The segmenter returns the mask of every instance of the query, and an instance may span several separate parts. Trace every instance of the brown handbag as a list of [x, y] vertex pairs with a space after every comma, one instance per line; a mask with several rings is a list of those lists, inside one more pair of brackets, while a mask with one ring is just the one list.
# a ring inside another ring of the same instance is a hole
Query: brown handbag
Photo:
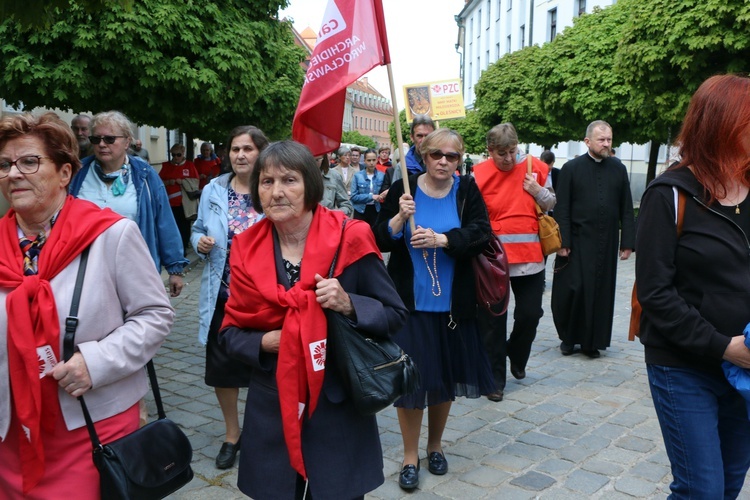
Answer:
[[475, 285], [478, 304], [488, 311], [491, 315], [498, 316], [504, 314], [507, 310], [509, 299], [509, 265], [502, 244], [497, 236], [493, 235], [483, 251], [472, 259], [472, 265], [475, 277]]
[[[543, 255], [546, 256], [556, 252], [562, 248], [562, 240], [559, 226], [553, 217], [543, 212], [536, 201], [535, 205], [538, 221], [538, 233]], [[532, 174], [532, 157], [529, 153], [527, 156], [527, 173]]]

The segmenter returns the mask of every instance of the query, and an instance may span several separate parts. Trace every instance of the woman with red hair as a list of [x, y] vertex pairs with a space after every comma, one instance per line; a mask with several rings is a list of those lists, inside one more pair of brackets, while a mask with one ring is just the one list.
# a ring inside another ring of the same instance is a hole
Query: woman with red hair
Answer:
[[670, 498], [737, 498], [750, 465], [750, 422], [744, 399], [728, 382], [722, 371], [722, 360], [750, 369], [750, 349], [745, 347], [743, 330], [750, 321], [750, 169], [750, 78], [731, 75], [720, 75], [707, 79], [692, 97], [678, 140], [681, 150], [681, 160], [650, 184], [642, 199], [638, 224], [636, 273], [638, 297], [642, 309], [640, 340], [645, 347], [645, 358], [652, 396], [673, 474]]

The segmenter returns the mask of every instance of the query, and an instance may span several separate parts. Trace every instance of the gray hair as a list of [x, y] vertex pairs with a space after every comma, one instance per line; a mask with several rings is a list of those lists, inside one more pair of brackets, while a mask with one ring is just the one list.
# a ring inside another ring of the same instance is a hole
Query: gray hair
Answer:
[[422, 114], [418, 114], [413, 116], [413, 120], [411, 124], [410, 130], [410, 134], [413, 135], [414, 131], [417, 126], [423, 125], [431, 127], [434, 131], [436, 128], [434, 121], [430, 117], [429, 115]]
[[106, 112], [97, 113], [93, 118], [90, 127], [92, 133], [95, 128], [101, 125], [109, 125], [114, 127], [119, 130], [119, 133], [125, 137], [130, 143], [133, 138], [133, 125], [126, 115], [118, 111], [108, 111]]
[[340, 147], [337, 153], [339, 157], [351, 153], [351, 149], [347, 147]]
[[586, 133], [585, 137], [591, 138], [595, 129], [602, 128], [607, 128], [613, 130], [610, 124], [605, 121], [601, 120], [596, 120], [587, 125]]
[[494, 126], [486, 135], [487, 148], [491, 150], [499, 148], [502, 149], [518, 145], [518, 135], [512, 123], [508, 122]]

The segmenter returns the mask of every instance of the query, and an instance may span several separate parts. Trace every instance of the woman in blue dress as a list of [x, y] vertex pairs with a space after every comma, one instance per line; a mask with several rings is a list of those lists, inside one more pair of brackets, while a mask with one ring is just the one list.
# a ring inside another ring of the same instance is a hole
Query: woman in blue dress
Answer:
[[[426, 137], [419, 148], [427, 171], [409, 177], [410, 193], [405, 193], [402, 179], [394, 182], [381, 209], [374, 231], [381, 251], [391, 252], [388, 270], [404, 303], [411, 313], [406, 325], [394, 338], [415, 361], [422, 375], [422, 385], [419, 391], [396, 401], [396, 405], [404, 446], [404, 460], [398, 483], [402, 489], [411, 490], [419, 485], [419, 456], [418, 445], [424, 409], [428, 407], [427, 467], [432, 474], [443, 475], [449, 468], [442, 447], [442, 437], [453, 400], [458, 396], [477, 398], [495, 390], [490, 367], [477, 330], [477, 304], [471, 260], [484, 249], [492, 235], [486, 206], [472, 176], [459, 176], [457, 170], [464, 153], [463, 141], [458, 133], [449, 129], [439, 129]], [[414, 215], [416, 230], [411, 230], [407, 220]]]

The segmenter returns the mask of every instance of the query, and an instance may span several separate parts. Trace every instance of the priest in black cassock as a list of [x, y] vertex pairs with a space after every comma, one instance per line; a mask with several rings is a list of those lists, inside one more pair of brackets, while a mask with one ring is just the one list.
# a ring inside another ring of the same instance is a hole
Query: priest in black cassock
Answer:
[[617, 258], [624, 260], [629, 258], [635, 243], [635, 228], [632, 197], [626, 168], [620, 160], [612, 156], [612, 128], [605, 121], [594, 121], [588, 126], [584, 141], [588, 148], [588, 152], [564, 164], [558, 176], [556, 192], [557, 200], [554, 215], [560, 227], [562, 238], [562, 247], [555, 258], [551, 305], [554, 321], [561, 343], [560, 349], [563, 355], [573, 354], [575, 345], [580, 345], [583, 353], [592, 358], [600, 357], [599, 350], [610, 346], [614, 308], [617, 265]]

